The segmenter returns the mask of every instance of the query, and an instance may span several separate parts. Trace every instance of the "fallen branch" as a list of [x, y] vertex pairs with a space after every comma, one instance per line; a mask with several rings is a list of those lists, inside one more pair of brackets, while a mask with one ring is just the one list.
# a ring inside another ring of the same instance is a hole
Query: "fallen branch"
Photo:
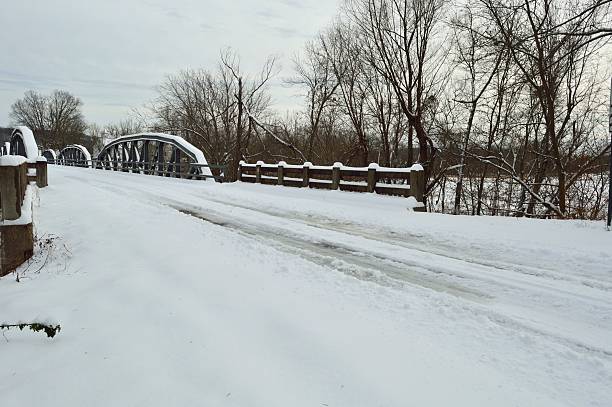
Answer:
[[296, 147], [291, 143], [287, 141], [282, 139], [276, 135], [270, 130], [265, 127], [260, 121], [251, 114], [245, 103], [242, 103], [244, 110], [248, 117], [252, 122], [254, 124], [263, 130], [267, 134], [274, 138], [278, 143], [291, 150], [296, 154], [300, 156], [303, 161], [304, 162], [308, 161], [303, 153]]
[[[542, 197], [531, 189], [527, 182], [524, 181], [516, 172], [513, 165], [507, 162], [503, 157], [493, 156], [484, 156], [484, 157], [468, 152], [468, 155], [480, 161], [488, 164], [507, 174], [524, 188], [527, 193], [546, 208], [549, 212], [554, 213], [562, 219], [565, 219], [565, 214], [561, 212], [557, 206]], [[501, 165], [493, 161], [496, 160], [502, 163]]]

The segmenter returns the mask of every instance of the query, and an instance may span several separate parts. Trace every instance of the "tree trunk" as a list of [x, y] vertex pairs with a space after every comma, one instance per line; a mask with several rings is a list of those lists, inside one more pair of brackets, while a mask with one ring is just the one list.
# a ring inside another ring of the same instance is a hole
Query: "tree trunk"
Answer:
[[236, 133], [236, 139], [235, 148], [231, 172], [232, 181], [237, 180], [237, 177], [240, 160], [242, 159], [242, 147], [243, 125], [243, 84], [242, 77], [238, 77], [238, 113]]

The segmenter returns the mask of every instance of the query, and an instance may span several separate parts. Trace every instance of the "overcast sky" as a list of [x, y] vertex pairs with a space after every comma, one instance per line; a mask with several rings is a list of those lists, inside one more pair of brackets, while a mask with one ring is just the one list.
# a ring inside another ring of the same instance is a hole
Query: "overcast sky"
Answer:
[[155, 88], [166, 75], [187, 68], [215, 68], [222, 48], [231, 47], [240, 53], [243, 72], [255, 74], [269, 55], [277, 55], [282, 69], [271, 89], [275, 108], [281, 111], [297, 108], [301, 103], [300, 91], [282, 86], [280, 81], [291, 74], [291, 57], [303, 47], [304, 43], [331, 22], [337, 12], [339, 0], [85, 0], [30, 0], [2, 1], [0, 16], [0, 126], [9, 124], [8, 116], [11, 104], [30, 88], [47, 94], [54, 89], [67, 90], [83, 99], [86, 120], [103, 124], [118, 121], [126, 117], [132, 107], [138, 107], [155, 97]]

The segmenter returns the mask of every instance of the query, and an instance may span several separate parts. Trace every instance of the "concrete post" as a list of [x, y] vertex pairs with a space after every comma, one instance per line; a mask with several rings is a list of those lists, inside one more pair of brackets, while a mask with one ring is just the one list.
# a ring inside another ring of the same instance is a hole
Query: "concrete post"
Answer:
[[333, 164], [332, 171], [332, 180], [331, 189], [334, 190], [338, 190], [339, 188], [341, 177], [341, 168], [344, 164], [337, 162]]
[[[419, 164], [415, 164], [411, 166], [410, 177], [410, 196], [414, 197], [417, 202], [424, 203], [424, 196], [425, 182], [424, 171], [423, 167]], [[425, 206], [414, 208], [414, 211], [421, 212], [425, 212], [426, 210]]]
[[[27, 224], [11, 225], [7, 225], [0, 223], [0, 276], [6, 275], [32, 256], [33, 252], [33, 228], [31, 222]], [[0, 203], [1, 213], [0, 220], [15, 220], [21, 217], [24, 197], [27, 186], [27, 176], [28, 166], [26, 162], [22, 162], [22, 164], [16, 165], [12, 163], [4, 165], [0, 164]]]
[[371, 193], [375, 192], [375, 189], [377, 181], [377, 171], [378, 167], [379, 167], [377, 163], [371, 163], [368, 168], [367, 179], [367, 192]]
[[2, 210], [2, 215], [1, 220], [13, 220], [18, 219], [21, 215], [21, 208], [27, 184], [27, 163], [19, 165], [0, 165], [0, 207]]
[[30, 223], [25, 225], [0, 225], [0, 277], [5, 275], [16, 269], [33, 255], [33, 225]]
[[37, 160], [36, 165], [36, 182], [38, 187], [41, 188], [48, 186], [48, 179], [47, 172], [48, 164], [46, 160]]
[[[25, 194], [28, 183], [28, 165], [23, 157], [0, 157], [0, 221], [18, 219], [22, 216], [22, 208]], [[26, 224], [8, 225], [0, 222], [0, 276], [6, 275], [33, 255], [33, 227], [31, 222]]]
[[286, 162], [282, 161], [281, 160], [278, 164], [277, 171], [278, 177], [277, 184], [283, 186], [284, 184], [284, 167], [286, 164]]

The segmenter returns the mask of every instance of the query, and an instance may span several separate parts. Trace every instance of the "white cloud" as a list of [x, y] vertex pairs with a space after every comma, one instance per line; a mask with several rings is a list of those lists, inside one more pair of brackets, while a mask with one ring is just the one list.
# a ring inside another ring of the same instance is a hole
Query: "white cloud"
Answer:
[[[0, 68], [0, 125], [7, 124], [10, 105], [27, 90], [33, 89], [45, 92], [58, 88], [66, 89], [83, 99], [87, 120], [102, 123], [120, 120], [132, 106], [138, 107], [155, 96], [154, 87], [161, 82], [164, 76], [186, 68], [215, 68], [221, 48], [231, 47], [240, 53], [243, 71], [255, 74], [269, 55], [277, 55], [282, 66], [280, 78], [291, 75], [291, 56], [300, 50], [305, 42], [328, 24], [336, 13], [338, 0], [246, 0], [224, 1], [207, 0], [147, 1], [128, 0], [88, 1], [56, 0], [20, 0], [3, 4], [0, 19], [3, 39], [0, 43], [0, 54], [4, 63]], [[297, 91], [285, 88], [277, 81], [272, 90], [276, 106], [280, 110], [298, 105]]]

